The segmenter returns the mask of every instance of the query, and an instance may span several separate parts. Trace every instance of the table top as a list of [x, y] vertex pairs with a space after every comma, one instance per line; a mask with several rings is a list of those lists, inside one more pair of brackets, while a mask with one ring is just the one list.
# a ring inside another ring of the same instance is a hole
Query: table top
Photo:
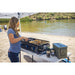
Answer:
[[[59, 59], [55, 56], [51, 56], [50, 54], [50, 57], [47, 57], [46, 54], [41, 55], [43, 54], [37, 54], [31, 51], [21, 48], [21, 52], [22, 51], [34, 56], [40, 57], [40, 58], [50, 62], [58, 62], [64, 59], [64, 58]], [[67, 57], [68, 57], [72, 54], [70, 52], [67, 52]]]

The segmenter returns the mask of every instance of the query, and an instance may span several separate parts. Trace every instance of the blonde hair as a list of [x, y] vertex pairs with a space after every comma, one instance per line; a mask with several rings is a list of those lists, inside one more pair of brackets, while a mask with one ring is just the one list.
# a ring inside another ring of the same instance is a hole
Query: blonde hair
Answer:
[[12, 17], [9, 22], [9, 26], [8, 29], [12, 28], [15, 32], [17, 37], [19, 37], [19, 34], [17, 30], [17, 26], [18, 18], [14, 17]]

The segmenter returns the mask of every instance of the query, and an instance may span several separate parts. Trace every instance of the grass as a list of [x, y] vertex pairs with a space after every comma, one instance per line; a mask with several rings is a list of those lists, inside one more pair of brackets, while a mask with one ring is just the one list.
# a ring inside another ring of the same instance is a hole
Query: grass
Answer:
[[8, 23], [10, 19], [0, 19], [0, 23]]

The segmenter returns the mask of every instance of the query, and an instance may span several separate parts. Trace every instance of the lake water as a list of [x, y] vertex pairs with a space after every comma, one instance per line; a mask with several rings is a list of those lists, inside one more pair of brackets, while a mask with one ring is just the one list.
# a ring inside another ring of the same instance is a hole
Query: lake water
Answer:
[[75, 34], [75, 19], [71, 19], [73, 20], [57, 20], [49, 21], [51, 20], [41, 21], [34, 21], [27, 23], [25, 23], [21, 22], [22, 27], [22, 31], [25, 32], [27, 32], [40, 33], [53, 35], [57, 35], [68, 36], [73, 36], [74, 38]]
[[[21, 26], [22, 32], [27, 32], [40, 33], [46, 34], [55, 35], [67, 36], [71, 36], [75, 37], [75, 19], [72, 19], [68, 20], [54, 20], [50, 21], [50, 20], [43, 21], [39, 21], [25, 22], [21, 22]], [[1, 24], [0, 23], [0, 25], [1, 25]]]

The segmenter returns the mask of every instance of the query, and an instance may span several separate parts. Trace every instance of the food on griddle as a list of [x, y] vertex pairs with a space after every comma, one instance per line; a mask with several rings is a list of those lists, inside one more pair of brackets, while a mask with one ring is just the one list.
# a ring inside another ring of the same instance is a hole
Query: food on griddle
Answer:
[[36, 39], [38, 40], [29, 41], [29, 43], [34, 43], [32, 44], [40, 45], [48, 43], [50, 43], [42, 40], [40, 40]]

